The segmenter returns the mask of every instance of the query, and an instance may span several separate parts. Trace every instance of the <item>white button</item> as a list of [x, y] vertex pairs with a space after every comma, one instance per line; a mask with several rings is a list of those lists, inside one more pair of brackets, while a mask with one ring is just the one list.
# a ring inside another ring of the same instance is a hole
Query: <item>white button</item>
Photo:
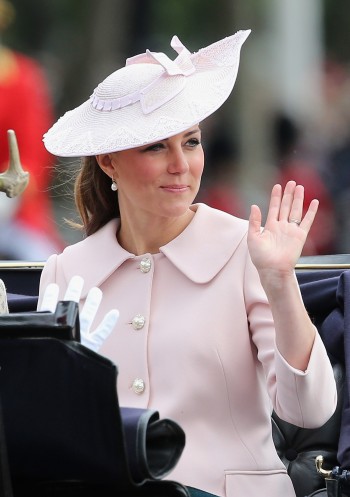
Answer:
[[133, 381], [132, 386], [133, 391], [137, 394], [140, 394], [144, 392], [145, 388], [145, 384], [143, 380], [139, 378], [137, 378]]
[[146, 273], [148, 273], [150, 271], [151, 267], [152, 264], [150, 259], [149, 258], [145, 258], [141, 260], [140, 264], [140, 268], [141, 272]]
[[131, 323], [133, 327], [135, 330], [139, 330], [143, 328], [145, 324], [145, 320], [146, 321], [144, 316], [137, 314], [133, 319]]

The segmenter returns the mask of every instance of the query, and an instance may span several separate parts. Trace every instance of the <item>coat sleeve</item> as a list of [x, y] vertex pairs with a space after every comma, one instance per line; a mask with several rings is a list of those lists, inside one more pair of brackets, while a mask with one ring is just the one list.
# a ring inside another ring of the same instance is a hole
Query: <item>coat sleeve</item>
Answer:
[[248, 320], [253, 342], [257, 349], [257, 356], [263, 367], [265, 373], [268, 391], [274, 410], [281, 419], [298, 426], [306, 428], [315, 428], [323, 425], [332, 415], [336, 407], [337, 395], [335, 380], [332, 367], [322, 340], [317, 332], [309, 362], [306, 371], [300, 371], [289, 365], [278, 351], [275, 341], [275, 331], [271, 314], [266, 295], [261, 285], [258, 274], [248, 254], [245, 275], [245, 294]]

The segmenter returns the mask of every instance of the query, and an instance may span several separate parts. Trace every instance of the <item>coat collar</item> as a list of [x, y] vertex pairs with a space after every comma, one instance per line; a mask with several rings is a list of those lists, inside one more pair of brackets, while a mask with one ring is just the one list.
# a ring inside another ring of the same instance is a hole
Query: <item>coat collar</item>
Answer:
[[[197, 212], [191, 222], [181, 234], [166, 245], [160, 248], [160, 252], [180, 271], [195, 283], [206, 283], [215, 277], [231, 257], [240, 243], [247, 234], [248, 222], [202, 204], [196, 204], [191, 207]], [[85, 284], [82, 297], [86, 296], [87, 291], [93, 286], [99, 286], [120, 266], [127, 260], [136, 257], [119, 246], [116, 236], [119, 220], [113, 219], [97, 232], [80, 242], [65, 249], [62, 255], [62, 263], [67, 281], [76, 274], [84, 275]]]
[[160, 248], [160, 252], [164, 254], [179, 270], [195, 283], [206, 283], [213, 279], [228, 261], [246, 234], [248, 226], [247, 221], [242, 220], [218, 210], [211, 208], [204, 204], [195, 204], [193, 207], [196, 213], [188, 227], [176, 238], [166, 245]]

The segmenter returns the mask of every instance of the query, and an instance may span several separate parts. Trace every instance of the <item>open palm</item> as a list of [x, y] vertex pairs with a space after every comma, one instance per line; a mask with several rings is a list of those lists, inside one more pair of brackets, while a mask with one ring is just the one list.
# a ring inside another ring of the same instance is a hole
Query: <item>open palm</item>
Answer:
[[270, 270], [284, 272], [293, 270], [299, 258], [318, 209], [318, 200], [314, 199], [310, 204], [308, 209], [303, 217], [304, 189], [303, 185], [298, 185], [293, 181], [289, 181], [282, 192], [282, 185], [275, 185], [272, 190], [270, 200], [269, 208], [265, 225], [263, 229], [261, 212], [258, 206], [252, 205], [249, 219], [248, 246], [252, 261], [259, 271]]

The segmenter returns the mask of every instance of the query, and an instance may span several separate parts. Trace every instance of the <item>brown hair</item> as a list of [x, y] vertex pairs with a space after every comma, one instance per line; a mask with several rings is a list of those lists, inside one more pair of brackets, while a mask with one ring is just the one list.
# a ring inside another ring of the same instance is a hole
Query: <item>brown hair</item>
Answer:
[[94, 233], [112, 219], [120, 216], [118, 200], [118, 196], [115, 192], [111, 190], [111, 179], [101, 170], [94, 155], [82, 158], [80, 171], [78, 173], [75, 183], [74, 193], [75, 197], [75, 203], [83, 223], [83, 228], [87, 236]]

